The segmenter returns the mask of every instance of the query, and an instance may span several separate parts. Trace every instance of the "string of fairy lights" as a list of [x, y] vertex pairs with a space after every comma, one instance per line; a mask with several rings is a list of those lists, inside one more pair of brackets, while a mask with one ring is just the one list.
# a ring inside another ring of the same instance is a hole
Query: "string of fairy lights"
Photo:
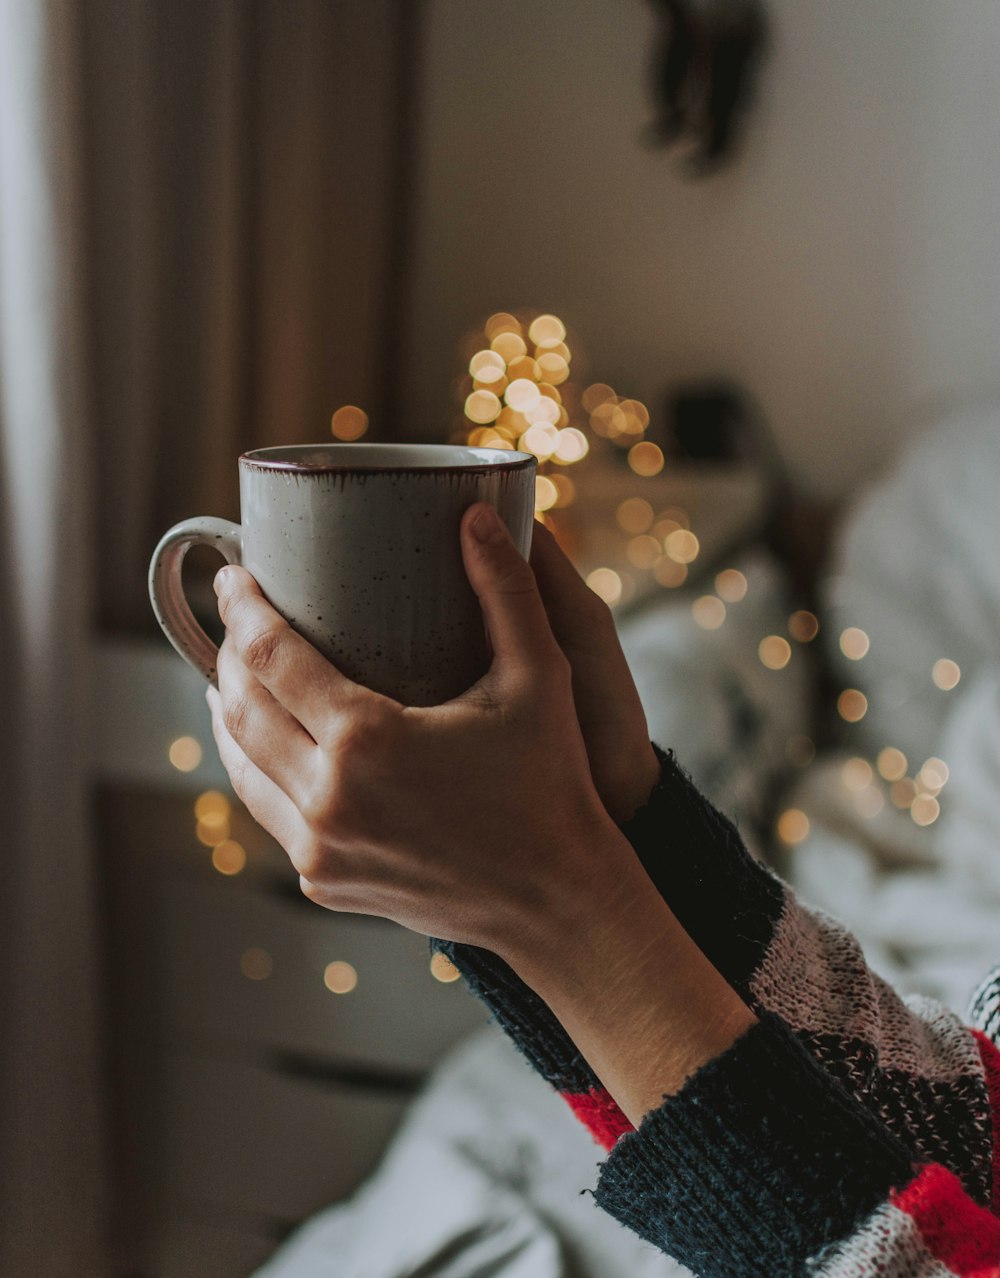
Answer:
[[[552, 314], [497, 312], [462, 341], [466, 369], [456, 387], [462, 410], [449, 441], [472, 447], [523, 451], [538, 459], [534, 514], [565, 542], [564, 512], [579, 499], [571, 470], [579, 465], [626, 464], [634, 477], [637, 490], [617, 505], [612, 531], [621, 541], [621, 559], [649, 583], [671, 591], [685, 585], [702, 549], [685, 509], [658, 504], [646, 482], [662, 472], [667, 462], [661, 446], [646, 437], [651, 415], [641, 400], [619, 395], [608, 383], [580, 384], [572, 379], [573, 354], [562, 319]], [[840, 768], [840, 782], [860, 819], [873, 820], [889, 808], [907, 814], [917, 827], [931, 827], [941, 814], [941, 796], [950, 778], [948, 765], [938, 757], [910, 761], [900, 748], [887, 743], [871, 760], [859, 753], [849, 756]], [[194, 839], [207, 850], [211, 868], [226, 879], [242, 875], [248, 864], [247, 850], [232, 837], [232, 801], [219, 790], [206, 790], [193, 801]], [[693, 622], [705, 631], [718, 631], [748, 594], [751, 585], [743, 571], [729, 566], [716, 573], [710, 587], [689, 601]], [[821, 632], [821, 620], [808, 609], [796, 609], [786, 618], [785, 633], [765, 633], [757, 643], [757, 658], [768, 671], [781, 672], [792, 664], [797, 649], [814, 642]], [[601, 565], [588, 573], [587, 584], [613, 608], [626, 601], [634, 584], [617, 569]], [[775, 820], [776, 841], [789, 850], [807, 840], [814, 822], [803, 808], [786, 807]], [[340, 442], [355, 442], [368, 433], [369, 418], [362, 408], [346, 404], [331, 415], [331, 435]], [[835, 710], [846, 731], [862, 723], [869, 711], [868, 695], [856, 686], [845, 686], [836, 693]], [[323, 967], [322, 982], [330, 992], [345, 996], [359, 987], [359, 971], [345, 959], [333, 959]], [[195, 772], [202, 763], [203, 749], [196, 737], [183, 735], [168, 745], [168, 762], [181, 773]], [[268, 949], [254, 945], [239, 955], [240, 970], [249, 981], [264, 981], [272, 975], [275, 963]], [[842, 629], [837, 642], [843, 658], [860, 666], [872, 648], [866, 631], [852, 624]], [[957, 662], [942, 655], [927, 671], [927, 691], [952, 692], [962, 677]], [[788, 742], [788, 760], [802, 771], [816, 760], [816, 746], [808, 736], [796, 736]], [[456, 982], [460, 972], [442, 955], [434, 955], [428, 967], [436, 982]]]

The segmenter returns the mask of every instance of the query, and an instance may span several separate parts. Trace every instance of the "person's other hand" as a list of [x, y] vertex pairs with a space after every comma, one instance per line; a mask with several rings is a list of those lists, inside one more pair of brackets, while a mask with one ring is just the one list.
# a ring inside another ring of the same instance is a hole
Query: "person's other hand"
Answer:
[[548, 530], [536, 522], [531, 555], [531, 563], [554, 636], [571, 666], [575, 707], [585, 743], [595, 788], [612, 818], [620, 824], [629, 819], [648, 799], [661, 770], [649, 740], [646, 718], [619, 641], [612, 613], [607, 605], [587, 586]]
[[[247, 571], [225, 567], [216, 579], [226, 636], [218, 660], [219, 689], [208, 691], [217, 746], [237, 793], [253, 816], [287, 851], [308, 897], [332, 909], [381, 915], [424, 933], [483, 946], [505, 956], [524, 946], [540, 951], [600, 918], [627, 913], [632, 898], [649, 888], [640, 865], [596, 792], [574, 702], [570, 664], [553, 634], [530, 568], [488, 507], [476, 506], [462, 520], [462, 548], [469, 579], [481, 602], [495, 655], [488, 673], [463, 695], [439, 707], [406, 708], [347, 679], [272, 609]], [[604, 710], [587, 674], [588, 702], [601, 748], [613, 711]], [[558, 572], [559, 562], [551, 552], [545, 562]], [[571, 597], [561, 585], [551, 597]]]

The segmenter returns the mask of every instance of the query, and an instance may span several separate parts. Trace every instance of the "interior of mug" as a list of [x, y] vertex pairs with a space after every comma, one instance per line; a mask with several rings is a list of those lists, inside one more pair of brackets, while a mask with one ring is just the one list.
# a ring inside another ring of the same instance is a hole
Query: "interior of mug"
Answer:
[[332, 443], [273, 447], [250, 451], [240, 456], [240, 463], [258, 469], [308, 471], [430, 470], [441, 469], [480, 469], [485, 466], [511, 468], [530, 464], [535, 460], [531, 455], [514, 451], [449, 445], [394, 443]]

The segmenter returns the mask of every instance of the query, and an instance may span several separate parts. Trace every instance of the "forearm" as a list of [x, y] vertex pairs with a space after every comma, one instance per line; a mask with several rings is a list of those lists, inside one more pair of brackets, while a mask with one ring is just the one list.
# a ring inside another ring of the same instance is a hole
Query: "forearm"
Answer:
[[546, 1004], [633, 1126], [667, 1094], [673, 1094], [704, 1064], [723, 1052], [755, 1023], [755, 1016], [687, 935], [636, 862], [632, 873], [589, 893], [554, 924], [550, 918], [545, 943], [514, 944], [504, 958]]

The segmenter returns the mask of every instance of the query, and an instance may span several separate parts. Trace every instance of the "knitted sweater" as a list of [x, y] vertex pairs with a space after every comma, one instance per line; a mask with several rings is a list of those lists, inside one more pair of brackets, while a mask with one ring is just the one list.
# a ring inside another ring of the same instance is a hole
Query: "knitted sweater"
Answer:
[[970, 1027], [930, 999], [902, 999], [867, 967], [856, 939], [836, 921], [801, 904], [791, 890], [747, 852], [734, 826], [705, 800], [671, 757], [660, 752], [661, 777], [648, 803], [623, 828], [650, 878], [688, 933], [759, 1018], [754, 1027], [633, 1128], [545, 1004], [497, 956], [476, 947], [436, 941], [529, 1061], [563, 1096], [610, 1154], [600, 1169], [595, 1198], [601, 1208], [704, 1278], [815, 1276], [819, 1278], [944, 1278], [948, 1274], [1000, 1278], [1000, 967], [985, 980], [970, 1005]]

